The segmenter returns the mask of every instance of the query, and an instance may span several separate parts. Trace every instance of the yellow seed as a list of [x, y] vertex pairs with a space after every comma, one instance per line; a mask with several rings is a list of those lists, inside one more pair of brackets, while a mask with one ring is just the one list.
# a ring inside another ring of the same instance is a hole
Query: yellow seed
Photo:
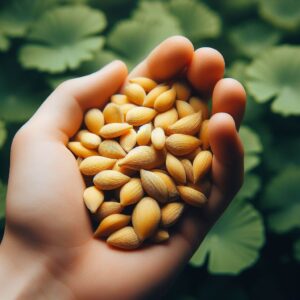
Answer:
[[134, 78], [129, 79], [130, 84], [131, 83], [135, 83], [138, 84], [147, 92], [149, 92], [157, 86], [157, 83], [153, 80], [149, 78], [143, 77], [136, 77]]
[[162, 207], [161, 212], [161, 222], [164, 227], [169, 227], [175, 224], [178, 220], [182, 214], [184, 209], [184, 204], [179, 202], [171, 202], [173, 203], [169, 203]]
[[134, 230], [131, 226], [127, 226], [115, 232], [111, 235], [109, 237], [106, 242], [111, 246], [113, 246], [121, 249], [130, 250], [138, 248], [140, 244], [140, 242], [137, 235]]
[[205, 150], [209, 149], [210, 145], [209, 147], [209, 141], [208, 124], [209, 120], [204, 120], [206, 121], [203, 121], [200, 132], [199, 137], [202, 142], [202, 146], [204, 150]]
[[143, 125], [152, 121], [156, 114], [156, 111], [153, 109], [146, 107], [138, 107], [130, 109], [126, 115], [126, 122], [134, 126], [139, 126]]
[[199, 130], [201, 126], [201, 120], [202, 120], [201, 116], [201, 112], [197, 112], [197, 113], [192, 114], [180, 119], [173, 124], [168, 127], [167, 130], [167, 134], [172, 134], [177, 133], [193, 135], [199, 132]]
[[212, 154], [210, 151], [204, 150], [206, 151], [201, 151], [195, 158], [193, 162], [193, 163], [194, 183], [198, 182], [201, 179], [210, 171], [212, 163]]
[[185, 170], [181, 162], [174, 156], [168, 153], [167, 155], [166, 162], [166, 167], [168, 172], [176, 182], [183, 184], [187, 183], [186, 182], [186, 175]]
[[117, 160], [101, 156], [91, 156], [86, 158], [80, 163], [80, 164], [79, 168], [82, 174], [89, 176], [94, 175], [95, 175], [101, 171], [109, 169], [111, 169]]
[[161, 218], [161, 213], [160, 208], [158, 204], [154, 199], [149, 197], [145, 197], [139, 202], [138, 202], [133, 211], [132, 217], [132, 221], [133, 227], [139, 239], [142, 241], [151, 236], [156, 230], [160, 222]]
[[138, 105], [142, 105], [144, 101], [146, 94], [144, 89], [138, 84], [134, 83], [129, 83], [131, 84], [127, 84], [124, 89], [124, 93], [127, 97], [129, 101], [133, 103]]
[[151, 239], [152, 242], [157, 243], [161, 243], [169, 239], [169, 233], [165, 230], [158, 230], [153, 236]]
[[184, 134], [171, 134], [166, 140], [166, 147], [168, 151], [174, 155], [178, 156], [182, 156], [190, 153], [196, 149], [201, 143], [201, 141], [197, 138], [196, 137]]
[[163, 152], [161, 151], [156, 150], [152, 147], [146, 146], [140, 146], [131, 150], [126, 156], [126, 157], [119, 161], [119, 166], [123, 166], [132, 169], [140, 170], [141, 169], [151, 169], [155, 168], [159, 166], [164, 162], [165, 156]]
[[161, 177], [152, 172], [144, 170], [141, 170], [140, 173], [141, 181], [143, 189], [144, 189], [149, 196], [162, 203], [163, 203], [167, 202], [168, 198], [168, 191], [167, 187], [165, 183], [161, 178]]
[[148, 107], [149, 107], [153, 108], [156, 98], [164, 92], [168, 90], [170, 88], [166, 85], [159, 85], [157, 86], [149, 92], [145, 98], [143, 105], [143, 106]]
[[95, 151], [87, 148], [83, 146], [80, 142], [76, 141], [72, 141], [67, 144], [68, 148], [77, 156], [82, 158], [86, 158], [86, 157], [98, 155], [99, 154]]
[[98, 147], [101, 141], [101, 138], [97, 135], [88, 131], [89, 130], [80, 130], [77, 134], [75, 138], [75, 140], [80, 141], [83, 146], [89, 149], [94, 149]]
[[86, 206], [90, 211], [91, 213], [95, 213], [99, 207], [100, 207], [104, 200], [104, 195], [102, 191], [98, 190], [95, 186], [92, 186], [85, 189], [83, 195], [84, 202]]
[[205, 195], [207, 198], [210, 195], [211, 187], [212, 186], [210, 181], [208, 180], [203, 180], [195, 184], [191, 183], [190, 183], [187, 185], [199, 191]]
[[106, 124], [111, 123], [120, 123], [124, 122], [124, 116], [120, 106], [114, 103], [108, 103], [105, 107], [103, 111], [103, 114], [105, 121]]
[[111, 201], [104, 201], [96, 212], [95, 215], [98, 220], [99, 221], [112, 214], [117, 214], [121, 212], [123, 208], [119, 202]]
[[151, 141], [155, 149], [160, 150], [164, 148], [166, 140], [165, 134], [163, 129], [158, 127], [152, 131], [151, 137]]
[[195, 160], [194, 159], [198, 154], [199, 153], [202, 151], [201, 147], [196, 148], [194, 151], [193, 151], [190, 153], [184, 156], [186, 157], [183, 158], [189, 159], [191, 161]]
[[124, 185], [120, 190], [120, 202], [122, 206], [126, 206], [134, 204], [141, 200], [144, 194], [143, 188], [142, 187], [141, 180], [138, 178], [132, 178], [129, 182]]
[[111, 102], [117, 104], [117, 105], [121, 105], [129, 103], [127, 96], [122, 94], [116, 94], [112, 96], [111, 97]]
[[179, 194], [178, 192], [175, 184], [171, 177], [165, 171], [161, 170], [153, 170], [153, 172], [163, 180], [167, 188], [168, 192], [168, 197], [170, 201], [175, 201], [179, 199]]
[[94, 177], [93, 181], [96, 187], [102, 190], [110, 190], [118, 188], [122, 186], [130, 180], [130, 177], [127, 176], [117, 171], [111, 170], [105, 170], [100, 172]]
[[173, 124], [178, 120], [178, 114], [175, 108], [173, 108], [167, 111], [156, 115], [155, 119], [154, 120], [154, 126], [156, 127], [160, 127], [164, 130], [166, 131], [167, 128]]
[[191, 91], [187, 84], [180, 82], [175, 82], [172, 87], [175, 89], [176, 93], [177, 100], [178, 99], [180, 99], [185, 101], [189, 99], [191, 92]]
[[203, 100], [197, 97], [191, 97], [189, 101], [189, 104], [194, 108], [195, 112], [197, 112], [201, 111], [202, 113], [202, 119], [205, 120], [209, 118], [209, 111], [207, 103]]
[[188, 102], [180, 100], [177, 100], [176, 103], [176, 107], [178, 114], [179, 118], [182, 118], [192, 114], [196, 112], [195, 111], [191, 105]]
[[207, 199], [205, 195], [199, 191], [191, 187], [187, 186], [177, 186], [177, 188], [179, 192], [182, 199], [188, 204], [192, 206], [198, 207], [202, 207], [207, 201]]
[[124, 150], [117, 141], [113, 140], [104, 140], [99, 146], [98, 150], [99, 154], [106, 157], [113, 158], [117, 159], [122, 158], [126, 156], [126, 152]]
[[137, 144], [140, 145], [140, 146], [149, 144], [151, 137], [152, 127], [152, 123], [147, 123], [149, 124], [142, 125], [139, 129], [137, 133]]
[[181, 160], [181, 162], [184, 167], [186, 175], [188, 181], [193, 182], [194, 182], [193, 167], [193, 166], [190, 160], [186, 159], [182, 159], [184, 160]]
[[126, 115], [128, 112], [129, 111], [133, 108], [138, 107], [134, 104], [130, 103], [125, 103], [127, 104], [120, 105], [120, 108], [123, 114], [125, 120], [126, 116]]
[[132, 169], [127, 168], [122, 166], [119, 166], [119, 161], [121, 160], [118, 160], [114, 165], [112, 169], [113, 170], [117, 171], [131, 177], [132, 176], [134, 176], [137, 171]]
[[129, 132], [130, 129], [132, 129], [132, 125], [125, 123], [109, 123], [111, 124], [104, 125], [101, 129], [99, 134], [104, 138], [105, 138], [109, 139], [118, 137]]
[[157, 97], [154, 103], [154, 109], [158, 111], [159, 112], [164, 112], [168, 110], [172, 107], [174, 103], [176, 98], [176, 94], [175, 89], [169, 89]]
[[85, 124], [89, 131], [93, 132], [91, 133], [99, 134], [100, 129], [101, 129], [104, 124], [104, 118], [102, 113], [99, 109], [93, 108], [86, 112], [84, 119]]
[[136, 131], [133, 129], [132, 129], [126, 134], [121, 136], [120, 139], [120, 144], [123, 149], [127, 152], [129, 152], [136, 144]]
[[96, 230], [94, 234], [94, 237], [106, 237], [110, 235], [114, 232], [128, 225], [130, 221], [131, 217], [127, 215], [121, 214], [112, 214], [103, 219]]

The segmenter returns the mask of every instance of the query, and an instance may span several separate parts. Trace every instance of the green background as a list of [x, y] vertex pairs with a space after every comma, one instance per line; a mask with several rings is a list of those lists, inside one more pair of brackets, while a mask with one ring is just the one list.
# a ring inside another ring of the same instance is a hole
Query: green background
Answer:
[[155, 46], [167, 37], [176, 34], [186, 35], [196, 47], [212, 46], [224, 55], [226, 63], [226, 76], [240, 80], [246, 88], [248, 95], [248, 104], [244, 123], [240, 131], [245, 147], [245, 184], [219, 221], [213, 228], [164, 299], [292, 299], [300, 299], [299, 279], [300, 275], [300, 118], [300, 0], [165, 0], [157, 1], [111, 0], [13, 0], [0, 2], [0, 220], [1, 235], [3, 234], [5, 218], [5, 195], [8, 176], [10, 143], [18, 128], [30, 117], [45, 98], [58, 84], [66, 79], [90, 73], [116, 58], [121, 59], [131, 68], [142, 59]]

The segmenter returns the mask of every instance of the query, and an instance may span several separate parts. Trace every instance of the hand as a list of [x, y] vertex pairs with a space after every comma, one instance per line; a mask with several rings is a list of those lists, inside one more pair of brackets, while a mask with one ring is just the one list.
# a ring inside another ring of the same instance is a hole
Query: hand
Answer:
[[[212, 108], [213, 115], [209, 127], [211, 147], [214, 154], [212, 169], [213, 187], [206, 207], [184, 217], [177, 231], [166, 244], [157, 245], [130, 252], [111, 249], [105, 242], [94, 239], [89, 217], [82, 199], [82, 194], [85, 187], [74, 156], [65, 146], [68, 140], [78, 129], [82, 121], [84, 111], [90, 107], [102, 107], [109, 97], [118, 91], [127, 79], [127, 69], [121, 61], [115, 61], [94, 74], [64, 82], [52, 93], [35, 114], [20, 130], [14, 139], [11, 152], [11, 163], [7, 199], [7, 220], [4, 238], [0, 250], [0, 281], [3, 288], [2, 299], [41, 299], [129, 299], [144, 298], [160, 294], [168, 285], [181, 268], [185, 265], [212, 225], [222, 213], [240, 187], [243, 179], [243, 149], [237, 131], [244, 113], [246, 96], [243, 88], [237, 81], [230, 79], [221, 79], [214, 88]], [[166, 40], [156, 48], [152, 52], [146, 59], [133, 70], [129, 76], [146, 76], [163, 82], [179, 74], [185, 74], [192, 85], [202, 94], [208, 95], [218, 80], [224, 75], [224, 62], [222, 56], [216, 51], [209, 48], [201, 48], [194, 52], [193, 46], [186, 38], [176, 36]]]

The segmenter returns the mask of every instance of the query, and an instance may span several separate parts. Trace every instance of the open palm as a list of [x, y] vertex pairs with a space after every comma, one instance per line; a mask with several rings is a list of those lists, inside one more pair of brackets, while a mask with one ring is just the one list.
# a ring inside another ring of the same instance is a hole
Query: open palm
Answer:
[[209, 229], [221, 214], [241, 185], [243, 170], [243, 150], [237, 133], [237, 129], [242, 119], [245, 106], [245, 92], [239, 83], [231, 79], [224, 79], [215, 84], [223, 76], [224, 70], [223, 60], [219, 53], [209, 48], [198, 49], [195, 53], [190, 41], [182, 37], [173, 37], [166, 40], [151, 53], [148, 58], [135, 68], [129, 76], [146, 76], [162, 82], [180, 74], [185, 74], [190, 82], [201, 95], [209, 95], [214, 85], [213, 102], [213, 116], [209, 124], [210, 142], [214, 157], [212, 169], [213, 187], [206, 207], [199, 212], [187, 213], [176, 232], [166, 244], [152, 246], [129, 252], [112, 249], [104, 242], [94, 239], [88, 214], [82, 200], [82, 193], [85, 186], [74, 157], [65, 145], [70, 137], [78, 130], [85, 110], [91, 107], [101, 107], [110, 96], [121, 88], [127, 78], [127, 70], [123, 63], [115, 61], [96, 73], [65, 82], [53, 92], [36, 113], [23, 127], [16, 136], [13, 143], [11, 157], [11, 166], [7, 199], [7, 224], [4, 238], [1, 248], [11, 253], [22, 252], [29, 266], [37, 263], [44, 266], [61, 291], [61, 299], [129, 299], [144, 298], [156, 295], [162, 292], [180, 268], [186, 263]]

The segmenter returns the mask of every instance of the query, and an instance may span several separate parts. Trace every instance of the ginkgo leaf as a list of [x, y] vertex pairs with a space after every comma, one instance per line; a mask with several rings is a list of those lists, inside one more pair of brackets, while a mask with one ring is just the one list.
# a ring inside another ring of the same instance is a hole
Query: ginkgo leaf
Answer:
[[6, 204], [5, 206], [6, 191], [7, 187], [0, 181], [0, 220], [4, 218], [5, 216], [5, 208]]
[[75, 6], [65, 6], [53, 9], [44, 14], [34, 25], [31, 30], [28, 37], [31, 43], [23, 46], [20, 51], [19, 58], [22, 65], [26, 68], [34, 68], [43, 71], [47, 71], [51, 73], [58, 73], [70, 69], [76, 69], [82, 62], [93, 58], [93, 53], [100, 50], [104, 43], [104, 37], [94, 35], [104, 29], [106, 25], [106, 20], [104, 15], [101, 11], [81, 5]]
[[250, 58], [254, 57], [266, 49], [278, 43], [280, 39], [281, 35], [277, 30], [270, 26], [264, 23], [260, 22], [256, 20], [252, 20], [245, 23], [241, 24], [230, 31], [229, 36], [230, 40], [237, 50], [242, 54]]
[[296, 30], [300, 28], [300, 2], [297, 0], [259, 0], [259, 11], [260, 15], [268, 21], [275, 26], [288, 30]]
[[243, 126], [242, 126], [239, 131], [240, 137], [242, 141], [244, 146], [245, 156], [244, 164], [245, 172], [247, 172], [259, 165], [261, 160], [259, 155], [262, 151], [262, 145], [258, 135], [251, 129], [249, 127]]
[[199, 248], [193, 256], [190, 262], [195, 266], [201, 266], [207, 261], [209, 272], [215, 274], [238, 274], [255, 263], [259, 256], [259, 249], [263, 246], [265, 239], [263, 222], [260, 213], [250, 204], [245, 201], [235, 199], [225, 211], [224, 213], [207, 235]]
[[283, 170], [269, 182], [265, 190], [265, 192], [261, 200], [260, 205], [267, 217], [267, 224], [272, 231], [282, 234], [296, 228], [300, 228], [300, 187], [299, 183], [300, 173], [300, 167], [290, 166]]
[[294, 257], [300, 264], [300, 239], [297, 239], [294, 243], [293, 249], [294, 251]]
[[7, 136], [7, 131], [5, 127], [5, 123], [4, 122], [0, 120], [0, 149], [2, 148], [6, 140]]
[[220, 4], [223, 12], [224, 11], [227, 13], [236, 17], [238, 12], [238, 16], [240, 16], [241, 13], [247, 13], [248, 11], [253, 9], [256, 5], [258, 0], [228, 0], [224, 1], [220, 1]]
[[184, 35], [185, 35], [192, 40], [195, 41], [206, 38], [215, 38], [219, 36], [221, 31], [221, 20], [218, 14], [211, 9], [203, 3], [192, 0], [171, 0], [169, 4], [169, 8], [171, 12], [178, 20], [183, 31]]
[[0, 52], [4, 52], [8, 50], [10, 46], [10, 42], [8, 38], [0, 31]]
[[254, 197], [257, 193], [261, 187], [261, 180], [259, 176], [252, 174], [246, 173], [245, 175], [243, 184], [240, 190], [236, 196], [237, 198], [242, 199], [249, 199]]
[[257, 101], [262, 103], [274, 99], [271, 107], [274, 112], [279, 113], [285, 116], [300, 114], [300, 100], [299, 96], [300, 90], [300, 47], [294, 46], [281, 46], [267, 50], [252, 63], [247, 70], [248, 78], [246, 83], [249, 91]]

